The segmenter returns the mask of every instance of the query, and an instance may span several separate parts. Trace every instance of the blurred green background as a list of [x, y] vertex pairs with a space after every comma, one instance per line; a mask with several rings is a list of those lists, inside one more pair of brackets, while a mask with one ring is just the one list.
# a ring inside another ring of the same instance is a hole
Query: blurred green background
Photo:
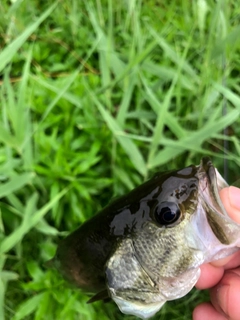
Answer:
[[[239, 178], [240, 154], [239, 138], [240, 134], [240, 76], [240, 9], [238, 1], [186, 0], [182, 1], [138, 0], [63, 0], [56, 2], [33, 0], [3, 1], [0, 4], [0, 243], [0, 319], [70, 320], [75, 319], [135, 319], [120, 313], [114, 303], [103, 303], [85, 304], [89, 297], [65, 283], [56, 271], [46, 269], [43, 264], [54, 255], [59, 240], [108, 203], [112, 198], [123, 194], [152, 176], [154, 172], [173, 169], [199, 163], [202, 156], [209, 155], [220, 172], [228, 174], [229, 184]], [[207, 294], [193, 290], [187, 297], [166, 304], [154, 319], [191, 319], [192, 310], [200, 301], [208, 299]]]

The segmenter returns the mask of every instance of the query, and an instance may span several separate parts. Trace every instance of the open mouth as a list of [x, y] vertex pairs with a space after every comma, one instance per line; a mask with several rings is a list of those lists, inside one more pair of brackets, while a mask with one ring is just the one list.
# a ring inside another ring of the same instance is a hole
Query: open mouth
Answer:
[[201, 161], [198, 172], [199, 178], [199, 184], [200, 188], [199, 191], [199, 195], [201, 198], [203, 207], [206, 213], [206, 217], [209, 225], [212, 231], [220, 242], [227, 245], [230, 243], [228, 237], [225, 232], [224, 228], [226, 223], [225, 219], [229, 219], [228, 215], [224, 207], [220, 198], [219, 191], [223, 188], [227, 186], [227, 184], [221, 176], [213, 165], [209, 157], [204, 157]]
[[213, 165], [211, 161], [208, 157], [204, 157], [201, 162], [199, 168], [198, 174], [199, 180], [199, 195], [201, 203], [203, 208], [206, 213], [206, 218], [209, 225], [212, 231], [221, 244], [226, 245], [232, 245], [236, 242], [239, 237], [239, 227], [228, 215], [223, 205], [219, 194], [220, 190], [228, 186], [226, 182], [215, 167]]
[[204, 262], [214, 261], [225, 257], [235, 252], [240, 244], [239, 231], [240, 233], [240, 224], [235, 223], [228, 215], [222, 203], [219, 193], [221, 189], [228, 186], [227, 184], [214, 166], [209, 158], [203, 158], [198, 168], [197, 176], [199, 180], [198, 199], [198, 205], [195, 216], [193, 215], [189, 229], [189, 234], [193, 234], [189, 238], [190, 240], [194, 239], [193, 243], [199, 250], [203, 252]]

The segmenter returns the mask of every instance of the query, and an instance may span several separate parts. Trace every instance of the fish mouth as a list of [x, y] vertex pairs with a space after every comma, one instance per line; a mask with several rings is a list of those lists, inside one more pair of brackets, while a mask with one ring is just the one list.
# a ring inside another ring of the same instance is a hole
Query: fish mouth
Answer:
[[201, 257], [201, 263], [206, 263], [223, 258], [231, 254], [237, 250], [239, 250], [240, 242], [239, 235], [240, 229], [240, 225], [233, 221], [228, 215], [222, 203], [219, 193], [219, 191], [228, 185], [214, 166], [208, 157], [204, 157], [199, 165], [196, 175], [199, 180], [198, 195], [198, 202], [196, 210], [191, 219], [186, 231], [186, 236], [189, 246], [197, 250]]
[[209, 157], [204, 157], [201, 161], [198, 174], [199, 178], [199, 194], [201, 203], [203, 208], [206, 213], [207, 222], [211, 228], [212, 232], [221, 243], [226, 245], [230, 244], [230, 240], [225, 231], [226, 219], [229, 220], [230, 219], [222, 203], [219, 193], [219, 191], [228, 185], [217, 170], [213, 165]]
[[[199, 201], [197, 210], [194, 218], [192, 221], [194, 225], [192, 226], [198, 234], [198, 237], [204, 245], [205, 247], [211, 247], [212, 252], [220, 251], [221, 245], [234, 246], [234, 243], [239, 243], [239, 231], [240, 225], [234, 222], [228, 215], [224, 207], [219, 194], [220, 190], [228, 186], [226, 182], [214, 166], [209, 157], [204, 157], [199, 165], [197, 174], [199, 181], [199, 186], [198, 195]], [[212, 248], [214, 243], [215, 249]], [[220, 253], [217, 257], [221, 257]]]

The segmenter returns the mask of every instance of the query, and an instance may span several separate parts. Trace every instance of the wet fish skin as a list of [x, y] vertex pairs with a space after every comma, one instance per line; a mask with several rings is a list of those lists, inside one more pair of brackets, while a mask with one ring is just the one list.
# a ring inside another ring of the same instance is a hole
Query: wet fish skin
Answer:
[[219, 197], [219, 190], [228, 185], [212, 164], [209, 158], [203, 158], [199, 166], [193, 165], [183, 169], [165, 173], [158, 173], [150, 180], [135, 189], [128, 194], [116, 200], [91, 219], [87, 221], [60, 243], [54, 261], [55, 266], [60, 270], [67, 279], [79, 287], [89, 292], [98, 293], [97, 298], [105, 298], [109, 296], [117, 303], [122, 312], [135, 315], [145, 319], [154, 315], [166, 301], [180, 298], [189, 292], [200, 276], [200, 264], [227, 256], [238, 250], [240, 227], [228, 217]]

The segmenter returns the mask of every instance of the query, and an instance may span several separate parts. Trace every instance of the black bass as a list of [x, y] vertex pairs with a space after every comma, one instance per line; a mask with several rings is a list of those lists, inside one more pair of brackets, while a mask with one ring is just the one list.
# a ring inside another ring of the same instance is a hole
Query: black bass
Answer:
[[199, 166], [192, 165], [183, 169], [165, 173], [156, 174], [153, 178], [122, 197], [113, 202], [62, 241], [57, 250], [56, 256], [53, 260], [55, 265], [67, 279], [88, 292], [96, 293], [91, 302], [100, 299], [112, 298], [123, 313], [135, 315], [143, 319], [153, 316], [166, 301], [182, 297], [190, 291], [197, 281], [200, 275], [199, 265], [223, 258], [238, 250], [240, 245], [240, 225], [231, 220], [227, 214], [220, 200], [219, 191], [228, 185], [208, 158], [203, 158]]

